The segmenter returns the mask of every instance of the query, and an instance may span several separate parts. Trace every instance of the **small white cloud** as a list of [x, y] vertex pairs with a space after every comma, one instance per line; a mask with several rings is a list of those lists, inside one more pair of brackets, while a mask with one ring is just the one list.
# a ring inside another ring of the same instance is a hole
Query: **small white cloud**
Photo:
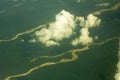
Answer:
[[99, 26], [101, 22], [101, 20], [97, 17], [92, 14], [89, 14], [86, 19], [83, 17], [77, 17], [76, 20], [80, 22], [80, 26], [82, 27], [80, 31], [80, 36], [72, 41], [72, 45], [76, 46], [80, 44], [85, 45], [87, 45], [93, 42], [93, 38], [89, 36], [89, 29], [92, 28]]
[[95, 27], [100, 25], [101, 21], [100, 19], [92, 14], [90, 14], [88, 15], [86, 21], [84, 17], [77, 17], [76, 19], [80, 21], [80, 26], [90, 28]]
[[37, 41], [34, 39], [29, 40], [30, 43], [35, 43]]
[[86, 27], [90, 28], [95, 27], [100, 25], [101, 21], [102, 20], [98, 19], [99, 18], [93, 15], [94, 14], [89, 14], [87, 17], [86, 23], [85, 27]]
[[100, 38], [97, 36], [95, 36], [94, 39], [97, 40]]
[[76, 46], [80, 44], [84, 45], [88, 45], [88, 44], [93, 42], [92, 36], [91, 38], [89, 35], [89, 33], [88, 28], [82, 28], [80, 31], [80, 36], [74, 40], [72, 41], [72, 45]]
[[110, 3], [99, 3], [101, 4], [96, 4], [96, 6], [105, 7], [106, 7], [110, 5], [112, 4]]
[[74, 0], [78, 3], [80, 3], [82, 1], [80, 0]]
[[22, 39], [21, 42], [24, 42], [26, 40]]
[[80, 25], [81, 27], [85, 27], [85, 18], [83, 17], [76, 17], [76, 21], [80, 21]]
[[59, 45], [61, 44], [52, 40], [51, 41], [47, 41], [46, 46], [50, 46]]

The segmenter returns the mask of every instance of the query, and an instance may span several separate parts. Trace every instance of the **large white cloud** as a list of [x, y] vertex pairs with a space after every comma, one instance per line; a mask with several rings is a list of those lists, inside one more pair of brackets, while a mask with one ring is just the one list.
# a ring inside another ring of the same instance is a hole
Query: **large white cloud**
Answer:
[[64, 40], [62, 39], [67, 39], [74, 35], [75, 36], [79, 34], [73, 34], [77, 32], [74, 32], [76, 27], [77, 27], [76, 24], [78, 25], [78, 21], [79, 23], [80, 28], [81, 26], [79, 37], [75, 38], [76, 39], [71, 40], [71, 44], [75, 46], [80, 44], [82, 45], [86, 45], [93, 42], [93, 38], [90, 35], [89, 29], [92, 28], [93, 28], [100, 25], [101, 21], [100, 19], [92, 14], [90, 14], [86, 17], [88, 18], [80, 17], [76, 17], [72, 14], [64, 10], [63, 10], [58, 14], [56, 15], [55, 20], [54, 22], [53, 22], [48, 25], [45, 26], [47, 27], [42, 28], [42, 29], [35, 32], [35, 37], [36, 35], [37, 40], [33, 39], [30, 40], [30, 42], [34, 42], [39, 41], [46, 45], [47, 46], [60, 45], [60, 41]]
[[43, 43], [47, 46], [55, 45], [59, 45], [59, 41], [64, 40], [62, 39], [69, 38], [74, 32], [73, 31], [75, 27], [76, 24], [75, 23], [74, 19], [75, 19], [74, 15], [73, 15], [68, 12], [64, 10], [63, 10], [58, 14], [56, 16], [56, 21], [52, 23], [50, 23], [48, 28], [44, 28], [39, 31], [36, 31], [35, 34], [37, 38], [40, 38], [38, 40]]

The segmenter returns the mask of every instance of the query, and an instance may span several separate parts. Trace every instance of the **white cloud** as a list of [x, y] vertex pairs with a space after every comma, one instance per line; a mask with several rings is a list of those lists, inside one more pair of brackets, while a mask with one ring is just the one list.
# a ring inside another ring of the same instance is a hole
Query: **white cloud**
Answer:
[[85, 27], [85, 18], [83, 17], [78, 17], [77, 16], [76, 21], [80, 21], [80, 25], [81, 27]]
[[101, 21], [100, 19], [92, 14], [90, 14], [86, 17], [88, 18], [80, 17], [76, 17], [72, 14], [64, 10], [63, 10], [58, 14], [56, 15], [55, 19], [56, 20], [40, 30], [37, 31], [33, 34], [35, 35], [37, 39], [33, 39], [28, 42], [34, 42], [39, 41], [47, 46], [49, 46], [60, 45], [60, 41], [62, 41], [64, 39], [68, 39], [72, 36], [74, 35], [75, 36], [77, 35], [73, 33], [75, 33], [74, 30], [76, 28], [76, 24], [78, 24], [77, 21], [81, 22], [79, 24], [79, 26], [83, 28], [80, 29], [80, 36], [72, 40], [70, 41], [72, 41], [71, 44], [75, 46], [80, 44], [82, 45], [86, 45], [93, 42], [93, 38], [90, 35], [89, 29], [92, 28], [93, 28], [100, 25]]
[[80, 36], [72, 41], [72, 45], [76, 46], [80, 44], [85, 45], [87, 45], [93, 42], [93, 38], [89, 36], [89, 29], [92, 28], [99, 26], [101, 22], [101, 20], [97, 17], [92, 14], [90, 14], [88, 15], [86, 21], [84, 17], [79, 17], [75, 18], [78, 20], [76, 21], [80, 21], [80, 26], [82, 26], [82, 29], [80, 31]]
[[82, 1], [80, 0], [76, 0], [77, 3], [80, 3]]
[[117, 64], [117, 73], [115, 75], [115, 80], [120, 80], [120, 38], [119, 40], [119, 47], [118, 56], [119, 60]]
[[29, 40], [30, 43], [35, 43], [37, 41], [34, 39]]
[[80, 26], [88, 28], [92, 28], [100, 25], [101, 21], [100, 19], [92, 14], [90, 14], [88, 15], [86, 21], [84, 17], [77, 17], [77, 20], [81, 21], [80, 22]]
[[24, 42], [26, 40], [22, 39], [21, 42]]
[[88, 44], [93, 42], [92, 36], [91, 38], [89, 35], [89, 33], [88, 28], [82, 28], [80, 31], [80, 36], [74, 40], [72, 41], [72, 45], [76, 46], [80, 44], [84, 45], [88, 45]]
[[86, 27], [90, 28], [95, 27], [100, 25], [101, 21], [102, 20], [98, 19], [99, 18], [93, 15], [94, 14], [89, 14], [87, 18], [85, 27]]
[[97, 40], [100, 38], [97, 36], [95, 36], [94, 39]]
[[68, 38], [72, 35], [73, 35], [74, 32], [73, 31], [75, 27], [76, 23], [75, 25], [74, 16], [75, 15], [73, 15], [68, 12], [64, 10], [63, 10], [58, 14], [56, 16], [56, 21], [52, 23], [50, 23], [48, 28], [44, 28], [39, 31], [36, 31], [35, 34], [39, 41], [46, 45], [47, 46], [55, 45], [59, 45], [59, 41], [64, 40], [62, 39]]
[[47, 40], [46, 46], [50, 46], [59, 45], [61, 44], [58, 42], [56, 42], [52, 40], [48, 41]]
[[112, 4], [110, 3], [106, 3], [108, 2], [104, 3], [96, 4], [96, 6], [105, 7], [109, 6], [110, 5]]

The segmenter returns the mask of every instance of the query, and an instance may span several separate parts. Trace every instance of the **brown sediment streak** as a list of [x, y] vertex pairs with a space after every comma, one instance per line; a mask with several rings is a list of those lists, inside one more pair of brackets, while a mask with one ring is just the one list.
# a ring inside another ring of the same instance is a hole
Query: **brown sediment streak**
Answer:
[[4, 13], [4, 12], [8, 10], [6, 9], [4, 9], [0, 11], [0, 14]]
[[34, 62], [38, 60], [43, 58], [46, 59], [51, 59], [60, 57], [66, 54], [66, 52], [64, 52], [58, 55], [52, 56], [40, 56], [36, 57], [31, 60], [30, 61], [30, 62]]
[[21, 2], [10, 7], [4, 9], [0, 11], [0, 14], [2, 14], [12, 8], [15, 8], [20, 6], [24, 4], [25, 2], [26, 1], [22, 2]]
[[63, 59], [65, 58], [58, 60], [60, 61], [52, 62], [46, 62], [37, 66], [30, 69], [26, 72], [25, 72], [18, 74], [11, 75], [5, 78], [4, 80], [12, 80], [10, 79], [15, 78], [29, 75], [30, 74], [34, 71], [41, 68], [46, 67], [53, 65], [59, 64], [62, 63], [72, 62], [79, 58], [79, 54], [78, 53], [89, 50], [90, 49], [89, 46], [102, 45], [110, 41], [117, 39], [119, 39], [119, 37], [112, 37], [114, 38], [110, 38], [101, 42], [97, 43], [95, 43], [91, 44], [79, 49], [80, 48], [76, 49], [73, 49], [63, 53], [62, 55], [50, 56], [44, 56], [42, 57], [46, 59], [50, 57], [51, 58], [56, 58], [62, 56], [63, 56], [69, 52], [69, 53], [71, 56], [71, 58], [67, 59]]
[[19, 3], [13, 6], [13, 8], [16, 7], [18, 7], [25, 3], [26, 2], [23, 2]]
[[50, 59], [57, 58], [63, 56], [68, 53], [70, 53], [74, 51], [74, 52], [78, 52], [82, 50], [80, 49], [72, 49], [74, 50], [70, 50], [66, 52], [64, 52], [58, 55], [52, 56], [43, 56], [35, 57], [29, 62], [34, 62], [40, 59], [44, 59], [42, 58], [46, 59]]
[[5, 80], [10, 80], [12, 78], [20, 77], [29, 75], [30, 74], [34, 71], [40, 68], [45, 67], [52, 65], [58, 64], [61, 63], [71, 62], [77, 59], [78, 57], [78, 56], [77, 52], [81, 52], [89, 49], [87, 45], [86, 47], [79, 49], [72, 50], [68, 51], [71, 52], [72, 58], [70, 59], [62, 59], [56, 62], [47, 62], [39, 65], [28, 70], [27, 72], [19, 74], [9, 76], [4, 79]]
[[31, 29], [27, 31], [16, 34], [15, 36], [9, 39], [4, 40], [0, 40], [0, 43], [5, 42], [7, 42], [15, 40], [21, 36], [25, 34], [28, 34], [34, 32], [34, 31], [39, 29], [43, 27], [44, 27], [44, 25], [40, 25], [42, 26], [39, 26], [35, 28]]
[[120, 7], [120, 2], [118, 3], [112, 7], [111, 8], [103, 9], [96, 11], [92, 14], [96, 15], [100, 15], [104, 13], [109, 11], [113, 11], [119, 9]]
[[112, 40], [119, 39], [120, 37], [113, 37], [111, 38], [110, 38], [98, 43], [93, 43], [90, 45], [102, 45]]

